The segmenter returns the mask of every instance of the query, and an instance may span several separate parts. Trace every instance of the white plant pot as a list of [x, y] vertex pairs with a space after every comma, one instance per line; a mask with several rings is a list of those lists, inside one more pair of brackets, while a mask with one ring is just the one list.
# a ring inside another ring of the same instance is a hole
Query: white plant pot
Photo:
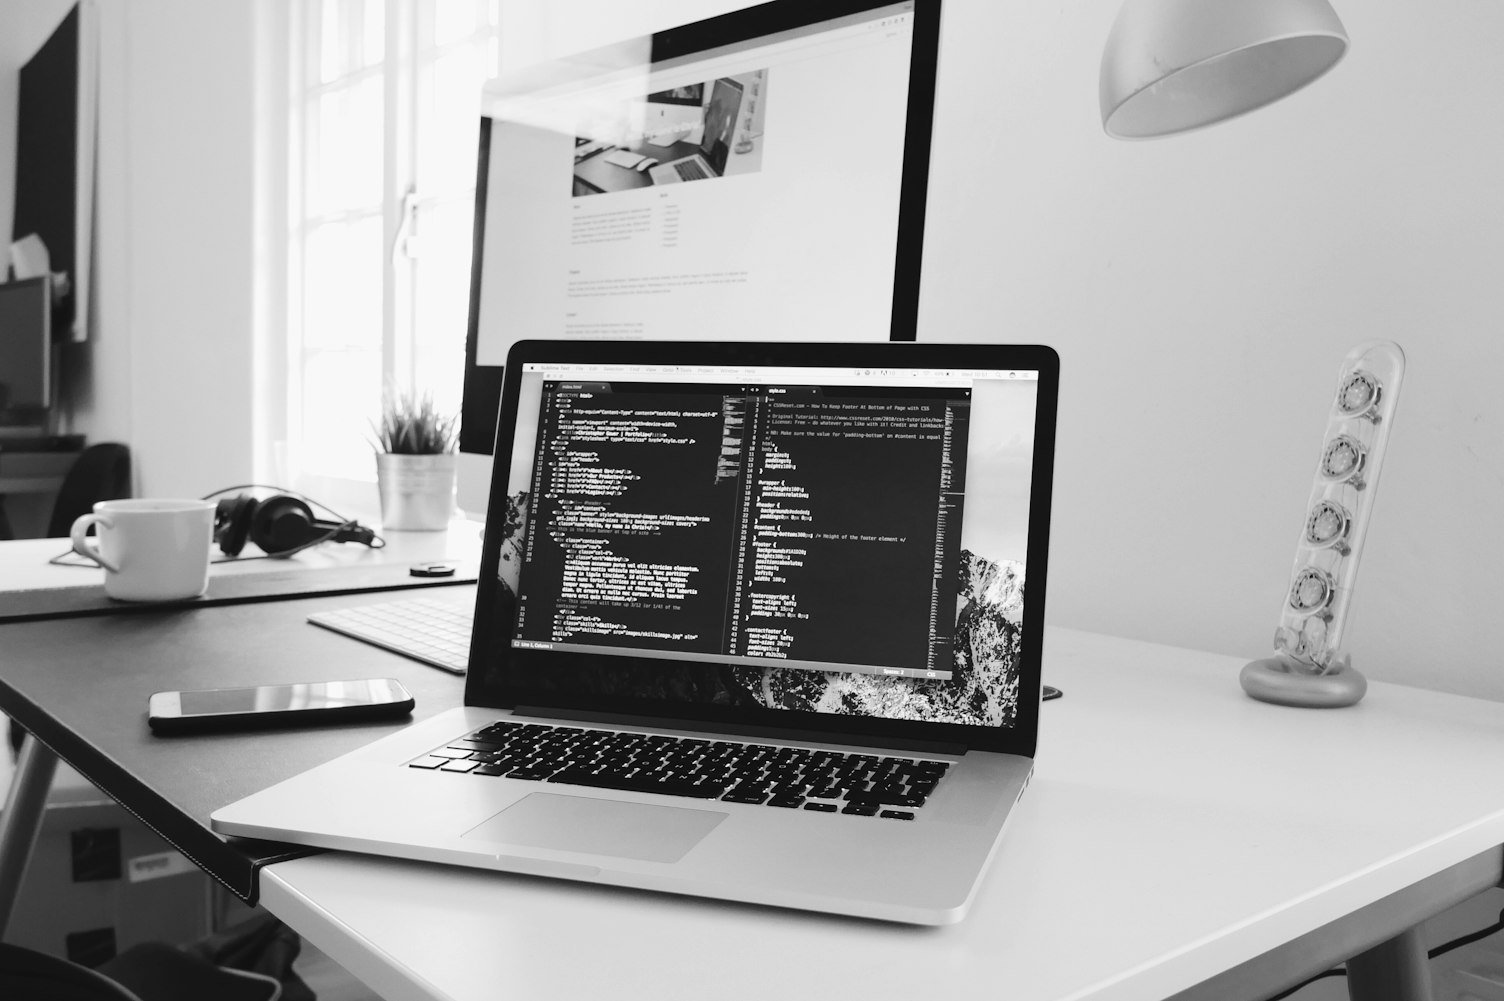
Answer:
[[455, 492], [457, 457], [454, 453], [421, 455], [378, 453], [376, 459], [383, 529], [388, 530], [440, 531], [446, 529], [455, 509]]

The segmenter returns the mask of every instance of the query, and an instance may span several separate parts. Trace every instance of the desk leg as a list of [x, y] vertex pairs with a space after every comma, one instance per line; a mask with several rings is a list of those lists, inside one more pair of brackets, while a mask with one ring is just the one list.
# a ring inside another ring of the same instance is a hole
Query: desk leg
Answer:
[[0, 820], [0, 941], [4, 941], [23, 877], [42, 822], [45, 805], [58, 760], [54, 753], [27, 733], [21, 749], [16, 769]]
[[1432, 1001], [1432, 996], [1427, 950], [1416, 926], [1390, 939], [1377, 945], [1347, 961], [1349, 998], [1353, 1001]]

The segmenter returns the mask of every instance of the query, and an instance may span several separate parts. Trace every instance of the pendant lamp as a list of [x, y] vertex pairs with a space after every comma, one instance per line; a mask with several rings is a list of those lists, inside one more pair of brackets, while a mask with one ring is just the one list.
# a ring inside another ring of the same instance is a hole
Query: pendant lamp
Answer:
[[1302, 88], [1333, 67], [1349, 47], [1345, 29], [1327, 0], [1125, 0], [1108, 38], [1101, 63], [1100, 100], [1104, 128], [1110, 136], [1125, 139], [1157, 138], [1206, 126], [1260, 108]]

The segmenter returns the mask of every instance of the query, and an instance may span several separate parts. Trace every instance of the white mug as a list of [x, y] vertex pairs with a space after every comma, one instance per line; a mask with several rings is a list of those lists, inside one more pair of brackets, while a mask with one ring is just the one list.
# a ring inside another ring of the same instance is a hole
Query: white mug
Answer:
[[[70, 528], [73, 551], [105, 568], [105, 593], [113, 598], [130, 601], [161, 601], [194, 598], [206, 591], [216, 504], [211, 501], [191, 499], [133, 499], [101, 501], [93, 506], [93, 513], [80, 516]], [[85, 535], [91, 525], [97, 526], [98, 546], [90, 545]]]

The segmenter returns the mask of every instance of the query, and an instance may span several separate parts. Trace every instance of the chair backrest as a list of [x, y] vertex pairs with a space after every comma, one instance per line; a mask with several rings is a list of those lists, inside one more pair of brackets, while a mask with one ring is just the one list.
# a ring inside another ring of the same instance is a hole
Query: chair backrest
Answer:
[[100, 443], [85, 448], [65, 478], [54, 505], [46, 537], [67, 537], [75, 519], [92, 510], [93, 505], [100, 501], [131, 497], [131, 476], [130, 453], [128, 446], [118, 443]]
[[23, 1001], [141, 1001], [138, 995], [103, 975], [81, 965], [15, 945], [0, 943], [0, 997]]

